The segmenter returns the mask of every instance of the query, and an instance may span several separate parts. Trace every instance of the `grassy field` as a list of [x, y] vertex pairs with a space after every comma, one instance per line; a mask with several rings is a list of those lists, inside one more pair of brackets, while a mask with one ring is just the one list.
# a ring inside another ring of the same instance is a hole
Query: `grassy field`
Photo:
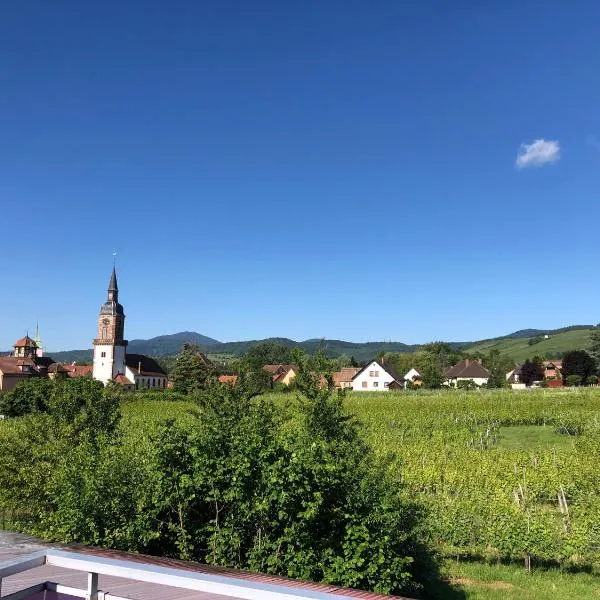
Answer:
[[554, 569], [543, 570], [539, 569], [528, 573], [521, 567], [514, 565], [492, 565], [475, 562], [463, 562], [457, 563], [448, 561], [445, 572], [453, 588], [464, 593], [469, 600], [498, 600], [508, 598], [523, 600], [578, 600], [600, 596], [600, 577], [585, 573], [570, 573]]
[[[347, 396], [346, 407], [361, 423], [366, 436], [397, 479], [400, 493], [424, 505], [429, 542], [447, 558], [447, 575], [455, 589], [472, 599], [515, 598], [582, 598], [600, 594], [600, 579], [593, 575], [569, 572], [570, 568], [600, 568], [600, 495], [600, 389], [539, 390], [519, 391], [356, 393]], [[133, 444], [146, 443], [156, 423], [171, 416], [185, 420], [194, 408], [190, 403], [150, 400], [125, 404], [124, 422]], [[556, 498], [562, 489], [570, 513], [566, 518]], [[272, 394], [273, 400], [283, 404], [293, 401], [293, 394]], [[527, 575], [522, 566], [525, 553], [531, 556], [533, 572]]]
[[498, 450], [518, 450], [534, 452], [539, 449], [550, 449], [554, 448], [560, 451], [575, 451], [575, 437], [562, 433], [557, 432], [555, 427], [550, 425], [515, 425], [507, 427], [500, 427], [497, 445]]
[[482, 342], [467, 348], [467, 352], [481, 352], [486, 353], [493, 349], [499, 351], [502, 355], [509, 356], [517, 362], [521, 362], [528, 358], [531, 358], [537, 355], [543, 357], [548, 353], [561, 353], [576, 349], [585, 349], [589, 347], [591, 342], [590, 337], [592, 330], [576, 330], [553, 334], [549, 339], [545, 339], [538, 343], [530, 346], [528, 343], [529, 338], [510, 339], [506, 339], [499, 341], [494, 341]]

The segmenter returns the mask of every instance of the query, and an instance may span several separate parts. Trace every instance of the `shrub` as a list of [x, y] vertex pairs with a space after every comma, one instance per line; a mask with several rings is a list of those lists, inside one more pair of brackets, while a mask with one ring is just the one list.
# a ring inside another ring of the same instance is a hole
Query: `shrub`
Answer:
[[472, 390], [479, 389], [480, 386], [475, 383], [476, 382], [471, 379], [466, 379], [468, 380], [461, 380], [457, 382], [456, 387], [457, 389], [464, 390]]
[[566, 377], [566, 381], [567, 385], [571, 387], [580, 385], [582, 381], [582, 377], [579, 375], [569, 375]]

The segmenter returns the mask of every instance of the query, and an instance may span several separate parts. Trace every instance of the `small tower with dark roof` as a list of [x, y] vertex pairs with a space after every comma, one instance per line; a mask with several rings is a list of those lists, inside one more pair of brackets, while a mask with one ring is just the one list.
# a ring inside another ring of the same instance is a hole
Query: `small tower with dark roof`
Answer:
[[118, 286], [115, 265], [112, 271], [108, 287], [107, 300], [101, 307], [98, 320], [97, 338], [93, 340], [94, 349], [93, 368], [93, 378], [106, 383], [115, 378], [117, 374], [125, 372], [125, 359], [127, 342], [124, 338], [124, 328], [125, 314], [122, 306], [118, 301]]

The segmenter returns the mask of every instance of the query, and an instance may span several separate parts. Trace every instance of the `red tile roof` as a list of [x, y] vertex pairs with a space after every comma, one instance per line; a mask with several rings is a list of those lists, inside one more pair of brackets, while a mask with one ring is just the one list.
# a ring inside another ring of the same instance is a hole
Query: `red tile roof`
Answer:
[[26, 372], [23, 372], [22, 367], [27, 365], [36, 375], [35, 368], [36, 366], [32, 359], [28, 358], [10, 357], [0, 357], [0, 370], [5, 376], [9, 376], [30, 375]]
[[237, 382], [238, 376], [236, 375], [221, 375], [218, 377], [218, 381], [223, 384], [227, 384], [235, 386]]
[[37, 347], [37, 343], [31, 338], [29, 336], [25, 336], [25, 337], [18, 340], [12, 345], [15, 347]]
[[91, 377], [93, 372], [93, 365], [64, 365], [68, 372], [68, 377]]
[[132, 386], [135, 385], [134, 383], [127, 378], [124, 374], [119, 373], [114, 377], [114, 381], [119, 384], [124, 385]]
[[338, 387], [343, 383], [351, 383], [353, 378], [361, 369], [356, 367], [346, 367], [332, 374], [334, 384]]

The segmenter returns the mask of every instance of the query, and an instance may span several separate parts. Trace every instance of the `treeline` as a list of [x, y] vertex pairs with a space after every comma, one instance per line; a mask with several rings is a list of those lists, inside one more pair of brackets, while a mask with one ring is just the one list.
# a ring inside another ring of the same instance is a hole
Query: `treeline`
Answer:
[[364, 441], [358, 423], [344, 411], [344, 395], [321, 383], [332, 366], [319, 354], [313, 357], [293, 356], [300, 369], [296, 384], [298, 392], [287, 405], [275, 404], [266, 396], [257, 396], [245, 380], [234, 387], [205, 381], [205, 386], [188, 392], [195, 407], [186, 419], [165, 421], [154, 429], [147, 444], [133, 443], [120, 416], [120, 405], [133, 397], [86, 378], [22, 382], [8, 400], [13, 410], [20, 404], [20, 417], [0, 422], [0, 507], [13, 511], [17, 529], [56, 542], [73, 542], [191, 560], [388, 593], [424, 594], [437, 577], [436, 565], [421, 541], [421, 507], [406, 497], [400, 484], [390, 480], [388, 468]]

